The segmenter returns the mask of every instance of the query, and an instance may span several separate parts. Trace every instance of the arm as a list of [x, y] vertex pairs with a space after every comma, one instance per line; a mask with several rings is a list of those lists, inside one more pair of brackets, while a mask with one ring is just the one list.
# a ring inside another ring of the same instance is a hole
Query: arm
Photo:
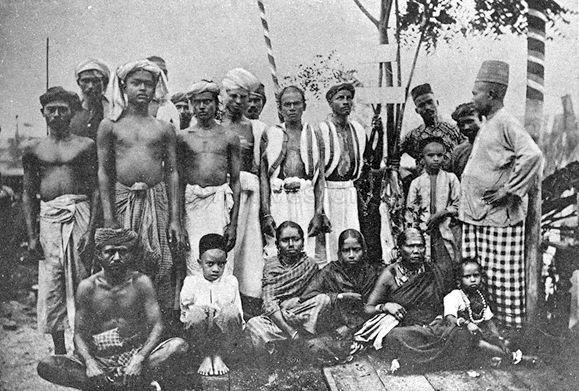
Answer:
[[116, 181], [116, 168], [114, 142], [113, 124], [109, 119], [104, 119], [100, 125], [97, 134], [98, 177], [98, 181], [104, 220], [104, 226], [110, 228], [120, 228], [120, 224], [116, 221], [115, 208], [115, 203], [114, 184]]
[[379, 277], [373, 290], [368, 298], [368, 300], [364, 307], [365, 314], [372, 316], [381, 313], [388, 313], [394, 316], [397, 320], [401, 321], [407, 312], [400, 304], [393, 302], [387, 302], [391, 288], [391, 284], [395, 283], [390, 267], [387, 267]]
[[314, 187], [314, 191], [315, 213], [309, 225], [308, 236], [315, 236], [319, 234], [327, 233], [331, 232], [331, 223], [326, 215], [324, 214], [323, 203], [325, 187], [325, 149], [320, 129], [314, 129], [314, 134], [318, 144], [319, 156], [319, 171]]
[[181, 231], [181, 238], [180, 243], [181, 247], [188, 251], [190, 250], [190, 244], [187, 230], [185, 226], [185, 192], [187, 184], [186, 181], [185, 169], [184, 165], [186, 154], [186, 145], [182, 135], [178, 134], [176, 138], [176, 161], [177, 169], [180, 180], [179, 179], [178, 195]]
[[86, 187], [90, 201], [91, 209], [88, 230], [81, 238], [78, 246], [81, 259], [89, 271], [93, 265], [89, 264], [92, 260], [92, 253], [94, 237], [98, 218], [100, 214], [100, 201], [97, 174], [97, 157], [96, 144], [91, 140], [84, 171], [86, 174]]
[[264, 270], [263, 291], [262, 295], [263, 299], [263, 303], [264, 315], [269, 317], [272, 322], [293, 339], [300, 336], [299, 335], [296, 330], [287, 322], [283, 316], [280, 305], [280, 299], [274, 295], [275, 288], [271, 283], [266, 282], [268, 273], [267, 270]]
[[260, 181], [260, 193], [261, 215], [261, 220], [262, 230], [267, 236], [275, 237], [276, 224], [271, 214], [270, 205], [271, 189], [268, 172], [268, 167], [269, 167], [266, 154], [266, 150], [268, 141], [267, 136], [267, 132], [263, 132], [260, 144], [261, 162], [259, 171]]
[[177, 246], [181, 239], [181, 233], [180, 204], [178, 196], [179, 192], [179, 176], [177, 168], [176, 151], [176, 136], [174, 128], [171, 124], [166, 125], [164, 130], [165, 138], [165, 179], [167, 187], [167, 195], [170, 208], [170, 216], [168, 238], [169, 244], [174, 248]]
[[25, 149], [23, 154], [22, 161], [24, 171], [23, 182], [23, 207], [29, 243], [28, 249], [32, 252], [36, 252], [38, 249], [38, 234], [39, 228], [36, 222], [37, 221], [39, 204], [36, 195], [38, 194], [40, 185], [39, 166], [36, 156], [33, 150], [33, 146], [29, 145]]
[[226, 246], [227, 251], [230, 251], [234, 247], [236, 240], [236, 236], [241, 190], [239, 177], [240, 173], [240, 141], [238, 135], [232, 135], [229, 150], [230, 161], [229, 172], [230, 176], [229, 183], [233, 193], [233, 200], [234, 204], [230, 214], [230, 224], [227, 226], [225, 234]]

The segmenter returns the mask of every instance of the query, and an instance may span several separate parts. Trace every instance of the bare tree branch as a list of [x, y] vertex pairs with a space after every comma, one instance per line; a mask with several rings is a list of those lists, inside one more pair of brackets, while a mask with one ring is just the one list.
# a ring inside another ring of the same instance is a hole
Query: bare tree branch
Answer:
[[360, 9], [370, 20], [376, 27], [377, 28], [379, 28], [379, 22], [376, 18], [372, 16], [368, 10], [363, 6], [359, 0], [353, 0]]

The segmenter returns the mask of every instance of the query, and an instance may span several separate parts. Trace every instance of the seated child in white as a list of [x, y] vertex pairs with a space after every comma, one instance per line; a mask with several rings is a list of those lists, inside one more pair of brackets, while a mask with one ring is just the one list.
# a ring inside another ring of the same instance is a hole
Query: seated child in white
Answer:
[[239, 338], [244, 327], [243, 314], [237, 279], [232, 275], [222, 275], [227, 261], [227, 254], [224, 248], [224, 239], [222, 235], [214, 234], [207, 234], [200, 239], [199, 246], [201, 272], [186, 277], [180, 294], [181, 320], [188, 334], [188, 342], [198, 347], [204, 358], [198, 370], [199, 374], [207, 376], [214, 375], [223, 375], [229, 371], [222, 358]]

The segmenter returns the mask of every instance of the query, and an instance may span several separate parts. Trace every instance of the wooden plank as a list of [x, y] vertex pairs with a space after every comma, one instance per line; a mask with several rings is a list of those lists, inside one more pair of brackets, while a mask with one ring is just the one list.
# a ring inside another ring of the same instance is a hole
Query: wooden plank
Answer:
[[360, 63], [370, 63], [391, 62], [397, 60], [397, 46], [393, 44], [381, 44], [367, 47], [362, 47], [358, 49], [357, 54], [357, 58]]
[[230, 391], [230, 379], [229, 374], [218, 376], [200, 376], [201, 380], [201, 387], [203, 391]]
[[373, 366], [385, 387], [389, 391], [435, 391], [435, 390], [423, 375], [402, 375], [390, 374], [389, 371], [391, 364], [372, 355], [368, 355], [368, 360]]
[[331, 391], [362, 391], [366, 390], [379, 391], [391, 391], [385, 389], [375, 370], [366, 358], [362, 357], [350, 363], [324, 368], [323, 372]]
[[533, 391], [541, 391], [545, 390], [556, 391], [566, 391], [578, 386], [575, 384], [569, 384], [569, 380], [564, 374], [560, 373], [545, 365], [540, 365], [535, 368], [530, 368], [522, 366], [518, 366], [509, 368], [512, 374], [530, 390]]
[[389, 103], [393, 104], [398, 103], [403, 103], [405, 99], [405, 89], [402, 87], [361, 87], [356, 89], [356, 97], [364, 103], [374, 104], [379, 103]]
[[493, 383], [489, 380], [484, 371], [480, 370], [475, 371], [480, 375], [477, 377], [472, 377], [468, 375], [467, 370], [454, 370], [452, 371], [442, 371], [424, 374], [426, 378], [435, 390], [446, 391], [468, 391], [491, 390], [495, 390]]
[[514, 391], [528, 391], [529, 389], [526, 384], [520, 381], [514, 374], [510, 372], [511, 368], [506, 369], [493, 369], [488, 371], [489, 378], [495, 386], [495, 390]]

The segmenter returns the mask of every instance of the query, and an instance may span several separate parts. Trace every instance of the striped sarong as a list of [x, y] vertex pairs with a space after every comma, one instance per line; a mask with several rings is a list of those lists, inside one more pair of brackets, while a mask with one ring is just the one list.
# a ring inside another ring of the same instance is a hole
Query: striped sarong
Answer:
[[463, 229], [462, 250], [463, 258], [477, 258], [486, 276], [486, 287], [490, 303], [496, 318], [507, 326], [521, 327], [525, 316], [526, 296], [524, 249], [524, 224], [522, 222], [512, 226], [502, 227], [480, 226], [464, 223]]

